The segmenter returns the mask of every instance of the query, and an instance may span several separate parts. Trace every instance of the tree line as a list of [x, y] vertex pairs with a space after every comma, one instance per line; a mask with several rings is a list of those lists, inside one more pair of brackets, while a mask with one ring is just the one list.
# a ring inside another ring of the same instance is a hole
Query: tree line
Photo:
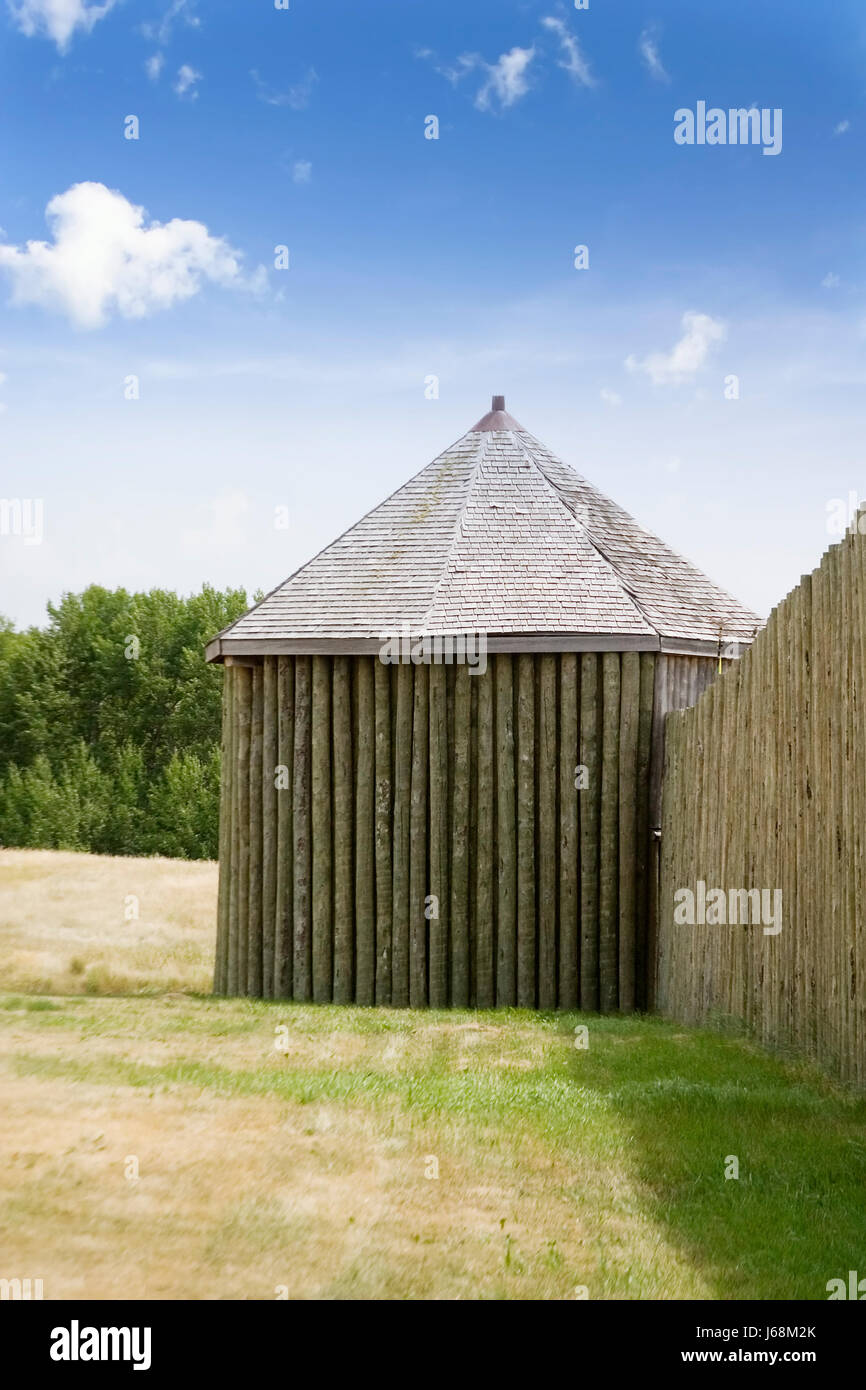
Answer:
[[204, 663], [204, 646], [211, 637], [250, 606], [243, 589], [219, 591], [209, 586], [186, 598], [161, 589], [138, 594], [92, 586], [80, 594], [65, 594], [57, 605], [48, 604], [48, 625], [20, 631], [0, 617], [0, 845], [81, 850], [105, 854], [160, 855], [193, 859], [217, 857], [218, 839], [222, 668]]

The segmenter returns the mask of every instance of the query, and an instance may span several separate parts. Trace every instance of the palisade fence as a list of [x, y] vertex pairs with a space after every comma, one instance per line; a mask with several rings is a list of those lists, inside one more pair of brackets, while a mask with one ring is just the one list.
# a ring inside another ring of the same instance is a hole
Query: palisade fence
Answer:
[[271, 656], [225, 668], [220, 862], [221, 866], [215, 987], [219, 993], [368, 1004], [557, 1007], [612, 1011], [645, 1007], [649, 937], [654, 768], [654, 704], [712, 679], [716, 662], [700, 658], [668, 658], [649, 651], [495, 655], [483, 674], [462, 666], [386, 664], [367, 656]]
[[[688, 1023], [724, 1016], [739, 1018], [766, 1044], [799, 1048], [844, 1079], [866, 1083], [866, 955], [864, 857], [866, 826], [866, 538], [855, 525], [773, 612], [751, 648], [707, 690], [693, 708], [667, 715], [663, 797], [656, 1000], [660, 1010]], [[735, 890], [770, 889], [782, 892], [781, 931], [756, 925], [687, 925], [675, 921], [675, 894], [686, 888], [700, 895], [699, 883], [727, 894], [727, 918]], [[857, 520], [866, 530], [866, 512]]]

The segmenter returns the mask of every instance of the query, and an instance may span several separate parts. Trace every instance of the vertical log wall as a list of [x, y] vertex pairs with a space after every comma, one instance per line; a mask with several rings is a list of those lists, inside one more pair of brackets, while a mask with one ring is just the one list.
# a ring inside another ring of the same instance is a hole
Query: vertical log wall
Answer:
[[[827, 552], [820, 565], [778, 606], [748, 652], [689, 711], [668, 717], [663, 803], [661, 898], [659, 912], [658, 1003], [662, 1010], [688, 1023], [724, 1015], [738, 1017], [766, 1044], [793, 1045], [845, 1079], [866, 1083], [866, 771], [866, 535], [855, 532]], [[685, 888], [695, 891], [699, 879], [709, 889], [782, 891], [781, 931], [765, 933], [763, 922], [731, 925], [727, 909], [724, 924], [700, 925], [674, 921], [675, 894]]]
[[611, 1010], [646, 1007], [655, 860], [652, 844], [660, 749], [654, 699], [666, 710], [713, 676], [715, 662], [642, 653], [493, 655], [483, 676], [462, 665], [384, 665], [373, 657], [272, 657], [225, 667], [220, 889], [215, 984], [217, 993], [433, 1007], [510, 1005]]

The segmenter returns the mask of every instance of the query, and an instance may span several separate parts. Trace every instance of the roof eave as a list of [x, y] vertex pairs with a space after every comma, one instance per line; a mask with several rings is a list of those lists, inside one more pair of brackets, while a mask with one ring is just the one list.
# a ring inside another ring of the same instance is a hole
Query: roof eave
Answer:
[[[541, 632], [537, 633], [486, 633], [486, 648], [489, 653], [539, 653], [629, 651], [653, 651], [661, 654], [731, 658], [725, 649], [720, 653], [718, 639], [671, 637], [650, 634]], [[378, 655], [386, 639], [381, 637], [333, 636], [299, 636], [295, 637], [216, 638], [206, 647], [205, 656], [207, 662], [224, 662], [231, 659], [283, 655]], [[460, 635], [411, 633], [412, 641], [424, 635], [438, 637]], [[742, 647], [749, 646], [752, 638], [740, 635], [737, 639]]]

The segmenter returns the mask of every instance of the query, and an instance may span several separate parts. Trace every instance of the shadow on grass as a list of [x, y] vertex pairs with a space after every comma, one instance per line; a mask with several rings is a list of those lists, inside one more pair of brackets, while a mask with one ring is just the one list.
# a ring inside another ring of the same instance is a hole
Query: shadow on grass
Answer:
[[608, 1104], [628, 1126], [631, 1170], [642, 1186], [649, 1213], [713, 1289], [715, 1298], [827, 1299], [826, 1282], [856, 1268], [866, 1275], [866, 1099], [831, 1082], [807, 1063], [769, 1054], [740, 1035], [689, 1029], [647, 1016], [627, 1019], [571, 1015], [560, 1023], [571, 1034], [576, 1022], [588, 1025], [588, 1049], [571, 1048], [569, 1071], [574, 1082]]

